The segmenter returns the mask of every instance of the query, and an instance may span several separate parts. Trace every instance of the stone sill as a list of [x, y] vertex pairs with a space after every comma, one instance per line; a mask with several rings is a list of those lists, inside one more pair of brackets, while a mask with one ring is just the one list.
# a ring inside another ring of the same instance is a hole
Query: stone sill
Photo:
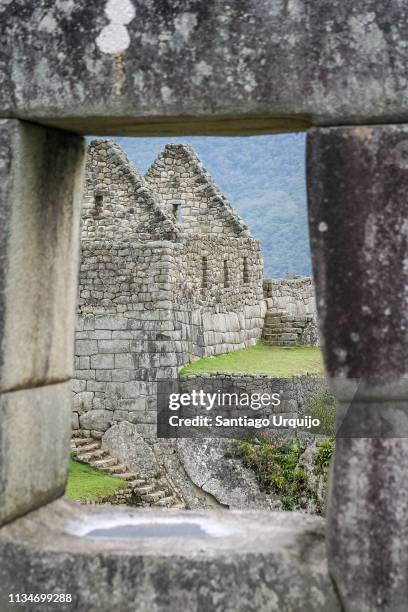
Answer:
[[[327, 569], [323, 519], [296, 513], [276, 513], [253, 511], [180, 511], [161, 509], [134, 509], [104, 505], [81, 505], [63, 498], [29, 514], [0, 529], [0, 582], [2, 586], [0, 610], [8, 610], [7, 593], [72, 593], [73, 603], [58, 604], [58, 610], [70, 610], [138, 612], [204, 612], [211, 611], [260, 612], [296, 611], [336, 612], [340, 610]], [[170, 518], [182, 521], [212, 521], [225, 535], [200, 539], [175, 537], [143, 538], [128, 540], [94, 540], [67, 534], [66, 524], [108, 514], [121, 514], [126, 519], [164, 520]], [[47, 612], [53, 604], [36, 604], [29, 610]]]

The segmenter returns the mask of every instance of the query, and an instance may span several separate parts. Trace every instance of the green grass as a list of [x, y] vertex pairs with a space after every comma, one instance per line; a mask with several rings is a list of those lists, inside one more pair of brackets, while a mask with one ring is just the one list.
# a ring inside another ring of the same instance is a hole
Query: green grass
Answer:
[[251, 374], [264, 374], [279, 377], [288, 377], [303, 374], [323, 374], [322, 358], [320, 349], [316, 347], [297, 347], [289, 348], [269, 346], [259, 342], [257, 345], [214, 357], [205, 358], [187, 365], [181, 370], [181, 374], [190, 375], [215, 372], [237, 372]]
[[103, 498], [112, 494], [118, 490], [126, 487], [126, 484], [120, 479], [103, 473], [87, 465], [77, 461], [71, 460], [68, 481], [65, 493], [65, 496], [73, 500], [86, 501], [92, 501], [96, 502]]

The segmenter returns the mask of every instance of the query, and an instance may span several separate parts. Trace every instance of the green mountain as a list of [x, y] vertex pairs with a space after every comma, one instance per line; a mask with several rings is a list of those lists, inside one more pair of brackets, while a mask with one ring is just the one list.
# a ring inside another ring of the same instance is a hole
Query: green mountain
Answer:
[[310, 259], [308, 239], [304, 161], [304, 134], [286, 134], [251, 137], [126, 138], [119, 137], [115, 140], [125, 149], [129, 157], [139, 170], [144, 174], [164, 145], [170, 142], [190, 143], [210, 173], [249, 227], [254, 236], [261, 241], [265, 267], [265, 276], [279, 277], [286, 273], [310, 275]]

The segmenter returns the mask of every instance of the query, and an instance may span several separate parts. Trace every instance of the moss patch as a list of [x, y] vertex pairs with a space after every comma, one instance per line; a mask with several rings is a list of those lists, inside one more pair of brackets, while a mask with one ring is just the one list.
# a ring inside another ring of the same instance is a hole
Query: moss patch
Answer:
[[321, 351], [316, 347], [289, 347], [291, 348], [269, 346], [260, 342], [254, 346], [214, 357], [203, 358], [186, 366], [181, 370], [181, 374], [192, 375], [201, 373], [222, 372], [232, 373], [237, 372], [248, 374], [263, 374], [275, 377], [290, 377], [295, 375], [308, 374], [323, 375], [323, 365]]
[[97, 470], [85, 464], [78, 461], [71, 460], [68, 480], [65, 495], [71, 499], [81, 501], [91, 501], [96, 502], [107, 496], [112, 494], [120, 489], [126, 488], [126, 483], [120, 479]]

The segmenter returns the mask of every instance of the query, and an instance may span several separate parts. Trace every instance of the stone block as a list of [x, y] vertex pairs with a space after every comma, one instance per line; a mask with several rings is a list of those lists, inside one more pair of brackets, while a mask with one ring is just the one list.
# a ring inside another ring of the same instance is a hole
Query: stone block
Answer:
[[114, 368], [114, 354], [99, 354], [97, 355], [92, 355], [90, 361], [92, 369], [110, 369]]
[[148, 401], [150, 398], [143, 396], [139, 396], [134, 399], [122, 399], [118, 401], [118, 405], [121, 409], [125, 409], [129, 412], [144, 412], [148, 407]]
[[71, 415], [71, 428], [72, 430], [76, 430], [79, 429], [79, 417], [77, 412], [72, 412]]
[[115, 355], [115, 366], [113, 366], [117, 369], [133, 369], [134, 367], [134, 359], [131, 353], [120, 353]]
[[98, 392], [100, 392], [104, 394], [106, 390], [106, 386], [107, 382], [103, 381], [90, 380], [86, 382], [86, 387], [87, 391]]
[[[158, 524], [165, 518], [168, 529], [180, 529], [187, 520], [203, 538], [184, 535], [168, 537], [113, 540], [77, 537], [82, 534], [75, 526], [102, 525], [107, 515], [106, 507], [95, 505], [84, 506], [65, 500], [59, 500], [1, 529], [0, 538], [0, 579], [2, 587], [0, 595], [0, 609], [8, 611], [8, 593], [53, 593], [57, 583], [61, 592], [72, 593], [73, 601], [66, 606], [67, 610], [110, 612], [115, 609], [121, 612], [170, 612], [227, 612], [340, 612], [341, 608], [328, 572], [324, 538], [324, 521], [319, 517], [289, 512], [245, 512], [185, 511], [115, 507], [116, 524]], [[44, 604], [30, 604], [30, 612], [40, 612], [44, 609]], [[67, 523], [71, 531], [67, 535]]]
[[110, 370], [97, 370], [95, 374], [95, 380], [101, 382], [108, 382], [112, 381], [112, 370], [108, 369]]
[[0, 394], [0, 525], [30, 511], [55, 499], [64, 494], [68, 468], [71, 425], [71, 382], [58, 384]]
[[95, 330], [107, 330], [111, 331], [116, 330], [123, 330], [127, 329], [127, 320], [125, 317], [116, 315], [97, 315], [95, 318]]
[[102, 439], [102, 447], [108, 449], [110, 453], [131, 470], [137, 472], [135, 473], [153, 476], [159, 469], [154, 453], [150, 446], [144, 441], [143, 437], [139, 432], [139, 426], [126, 421], [122, 421], [112, 426], [104, 435]]
[[84, 340], [80, 339], [75, 341], [75, 354], [79, 356], [83, 355], [88, 356], [95, 355], [98, 351], [98, 345], [96, 340]]
[[83, 171], [84, 149], [82, 139], [69, 134], [13, 120], [1, 120], [0, 125], [0, 312], [0, 391], [60, 382], [72, 376], [78, 257], [80, 194]]
[[123, 340], [99, 340], [98, 343], [98, 349], [100, 353], [127, 353], [129, 350], [129, 341]]
[[72, 388], [74, 392], [74, 393], [78, 393], [86, 391], [86, 380], [74, 379], [72, 381]]
[[95, 410], [91, 410], [83, 414], [79, 417], [81, 428], [86, 429], [101, 431], [106, 431], [110, 426], [112, 422], [113, 418], [112, 411], [104, 410], [97, 409]]
[[79, 359], [78, 369], [82, 369], [86, 370], [90, 369], [90, 357], [88, 356], [80, 356]]
[[87, 411], [92, 409], [93, 403], [94, 393], [85, 391], [75, 394], [73, 397], [73, 408], [79, 412]]

